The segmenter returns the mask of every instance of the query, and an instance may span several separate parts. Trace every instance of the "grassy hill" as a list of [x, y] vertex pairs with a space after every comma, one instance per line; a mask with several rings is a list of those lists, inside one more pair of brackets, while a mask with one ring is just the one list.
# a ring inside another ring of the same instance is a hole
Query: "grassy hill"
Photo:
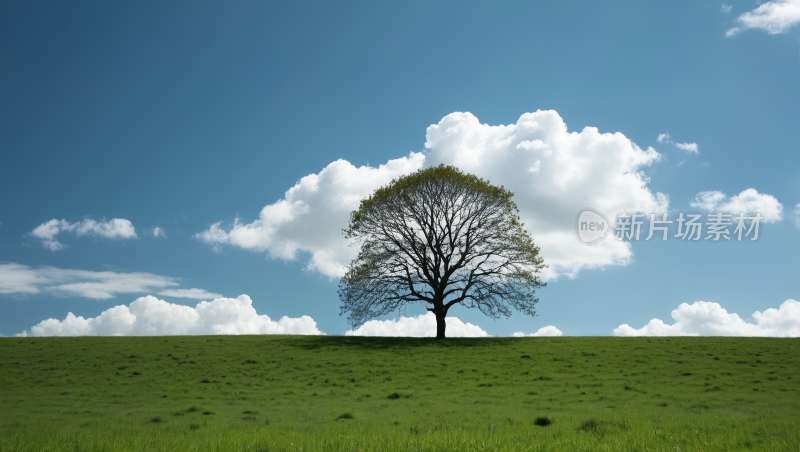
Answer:
[[1, 338], [0, 348], [0, 451], [278, 451], [565, 450], [687, 450], [800, 450], [800, 340], [794, 339], [730, 338], [510, 338], [452, 339], [436, 342], [429, 339], [269, 336]]

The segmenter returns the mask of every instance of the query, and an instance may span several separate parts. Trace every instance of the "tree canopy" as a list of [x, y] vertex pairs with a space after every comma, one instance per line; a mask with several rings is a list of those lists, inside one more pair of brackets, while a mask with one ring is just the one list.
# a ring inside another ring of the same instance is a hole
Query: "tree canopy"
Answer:
[[520, 221], [516, 204], [512, 201], [513, 193], [451, 166], [440, 165], [418, 171], [395, 180], [361, 201], [359, 208], [351, 213], [349, 225], [343, 232], [353, 245], [360, 245], [359, 254], [348, 267], [339, 284], [339, 296], [342, 303], [340, 315], [345, 314], [352, 327], [357, 328], [370, 319], [403, 309], [408, 304], [421, 303], [436, 316], [438, 338], [445, 338], [445, 319], [449, 309], [456, 305], [478, 309], [489, 317], [511, 316], [511, 307], [524, 314], [535, 315], [536, 289], [544, 286], [538, 275], [545, 265], [533, 240]]

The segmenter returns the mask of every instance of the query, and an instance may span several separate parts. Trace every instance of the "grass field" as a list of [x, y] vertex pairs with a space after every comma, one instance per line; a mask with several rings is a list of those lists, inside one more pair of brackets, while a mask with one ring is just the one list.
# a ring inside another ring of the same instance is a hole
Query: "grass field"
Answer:
[[389, 451], [622, 450], [629, 451], [800, 450], [800, 340], [753, 338], [539, 338], [423, 339], [273, 336], [1, 338], [0, 348], [0, 451]]

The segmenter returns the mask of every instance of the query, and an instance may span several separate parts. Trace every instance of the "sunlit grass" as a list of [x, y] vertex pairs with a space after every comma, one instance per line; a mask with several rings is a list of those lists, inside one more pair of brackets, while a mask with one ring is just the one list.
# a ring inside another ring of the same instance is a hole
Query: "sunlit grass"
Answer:
[[798, 339], [710, 338], [509, 338], [431, 340], [336, 337], [249, 336], [206, 337], [70, 338], [2, 338], [0, 347], [0, 450], [16, 451], [297, 450], [405, 450], [791, 450], [800, 450], [800, 371]]

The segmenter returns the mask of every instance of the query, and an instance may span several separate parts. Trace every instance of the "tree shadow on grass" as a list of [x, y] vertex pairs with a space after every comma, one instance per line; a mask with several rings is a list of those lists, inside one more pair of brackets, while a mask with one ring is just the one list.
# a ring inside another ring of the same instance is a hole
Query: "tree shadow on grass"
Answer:
[[295, 337], [285, 343], [287, 345], [308, 350], [327, 349], [341, 347], [367, 349], [373, 350], [390, 349], [442, 348], [460, 348], [508, 345], [513, 344], [513, 338], [448, 338], [441, 340], [430, 338], [384, 337], [336, 336], [311, 337], [307, 336], [301, 338]]

